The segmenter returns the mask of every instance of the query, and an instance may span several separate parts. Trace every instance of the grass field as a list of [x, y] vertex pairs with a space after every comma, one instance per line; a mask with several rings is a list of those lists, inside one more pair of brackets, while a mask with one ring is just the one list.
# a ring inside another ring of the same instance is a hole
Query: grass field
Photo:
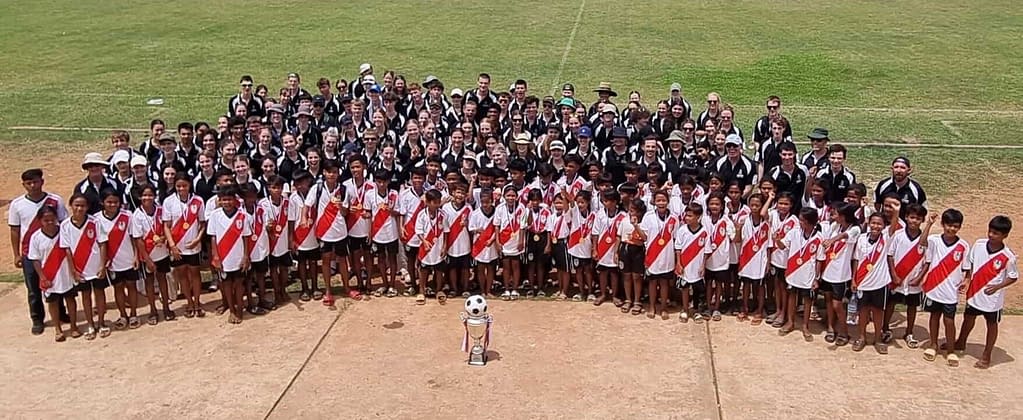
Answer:
[[[372, 62], [379, 73], [392, 68], [416, 82], [433, 73], [451, 87], [472, 88], [478, 71], [491, 72], [497, 88], [521, 77], [529, 81], [532, 95], [553, 94], [560, 82], [571, 81], [585, 100], [594, 99], [589, 90], [600, 81], [610, 81], [622, 96], [635, 88], [649, 107], [677, 80], [698, 111], [707, 91], [717, 91], [738, 108], [737, 122], [749, 133], [768, 93], [782, 95], [797, 136], [816, 126], [827, 126], [838, 141], [938, 145], [1023, 145], [1023, 15], [1010, 0], [966, 4], [952, 1], [856, 2], [757, 2], [652, 1], [626, 5], [608, 0], [552, 2], [512, 1], [489, 4], [468, 1], [364, 2], [288, 1], [266, 2], [182, 0], [174, 3], [12, 0], [0, 18], [0, 51], [6, 64], [0, 68], [0, 146], [4, 152], [53, 147], [55, 142], [102, 140], [106, 132], [20, 130], [11, 127], [36, 126], [75, 128], [145, 128], [149, 119], [159, 117], [169, 122], [211, 120], [223, 112], [241, 74], [250, 74], [275, 90], [290, 70], [300, 72], [310, 90], [318, 77], [352, 79], [360, 62]], [[893, 153], [907, 153], [916, 160], [918, 177], [946, 189], [950, 173], [963, 166], [977, 164], [1011, 173], [1023, 168], [1021, 150], [934, 151], [875, 148], [856, 152], [851, 164], [869, 179], [880, 177]], [[160, 107], [145, 106], [147, 98], [165, 98]]]

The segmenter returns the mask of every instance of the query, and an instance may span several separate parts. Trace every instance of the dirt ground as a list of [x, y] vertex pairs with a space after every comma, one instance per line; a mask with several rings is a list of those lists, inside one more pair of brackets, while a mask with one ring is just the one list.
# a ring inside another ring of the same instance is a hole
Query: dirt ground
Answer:
[[826, 345], [818, 334], [809, 345], [797, 334], [781, 338], [770, 326], [753, 327], [729, 317], [711, 325], [684, 324], [619, 314], [614, 307], [550, 301], [490, 302], [495, 321], [489, 364], [485, 367], [467, 366], [459, 347], [462, 331], [457, 317], [461, 304], [418, 306], [408, 297], [343, 303], [337, 312], [318, 305], [289, 305], [269, 315], [232, 326], [216, 315], [115, 332], [108, 338], [54, 343], [51, 330], [38, 337], [29, 335], [24, 289], [15, 284], [0, 285], [0, 381], [8, 385], [0, 394], [0, 403], [7, 418], [117, 418], [321, 418], [340, 415], [349, 418], [401, 418], [476, 419], [499, 418], [642, 418], [701, 419], [946, 417], [951, 418], [1023, 417], [1022, 391], [1016, 385], [1023, 371], [1016, 352], [1023, 347], [1023, 317], [1005, 319], [991, 369], [982, 372], [971, 367], [981, 350], [982, 328], [975, 332], [960, 369], [923, 361], [920, 351], [893, 346], [889, 355], [879, 356], [869, 347], [861, 353]]

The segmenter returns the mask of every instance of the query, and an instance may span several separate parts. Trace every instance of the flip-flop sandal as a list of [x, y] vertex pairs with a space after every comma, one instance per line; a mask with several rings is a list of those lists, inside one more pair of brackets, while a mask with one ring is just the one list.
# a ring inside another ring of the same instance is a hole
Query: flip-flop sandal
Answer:
[[862, 339], [857, 339], [852, 342], [852, 345], [851, 349], [855, 352], [860, 352], [864, 349], [866, 344], [864, 340]]
[[176, 315], [174, 311], [168, 309], [164, 311], [164, 319], [167, 321], [172, 321], [176, 319]]
[[711, 319], [714, 321], [721, 321], [722, 317], [721, 313], [717, 311], [714, 311], [714, 312]]
[[849, 342], [849, 337], [845, 336], [838, 336], [835, 341], [835, 345], [840, 347], [843, 346], [847, 345]]
[[915, 349], [919, 347], [919, 341], [915, 339], [912, 335], [908, 335], [903, 339], [906, 341], [907, 345], [910, 349]]
[[134, 316], [129, 318], [128, 323], [128, 327], [131, 329], [137, 329], [141, 325], [140, 321], [137, 316]]
[[240, 318], [239, 320], [232, 312], [229, 317], [229, 321], [227, 321], [231, 324], [240, 324], [241, 322]]
[[382, 297], [384, 294], [386, 290], [385, 288], [381, 287], [373, 291], [373, 296], [376, 297]]
[[76, 328], [71, 330], [69, 334], [71, 338], [78, 338], [82, 336], [82, 333]]
[[624, 301], [620, 299], [614, 297], [613, 302], [616, 307], [621, 307], [623, 304], [624, 306]]
[[631, 308], [631, 314], [634, 315], [639, 315], [643, 312], [643, 308], [642, 304], [634, 304]]
[[802, 335], [805, 342], [812, 342], [813, 340], [813, 335], [806, 330], [802, 330]]
[[311, 300], [312, 299], [309, 293], [307, 292], [302, 292], [299, 297], [300, 301], [307, 302]]
[[757, 316], [754, 316], [750, 321], [750, 325], [752, 326], [756, 326], [760, 325], [763, 321], [763, 319]]
[[159, 316], [155, 313], [151, 313], [147, 318], [147, 324], [151, 326], [153, 326], [157, 325], [159, 321]]
[[623, 313], [627, 313], [631, 310], [633, 306], [633, 302], [626, 301], [625, 304], [620, 307], [620, 311]]
[[739, 312], [739, 313], [735, 315], [738, 322], [742, 322], [746, 321], [747, 317], [747, 314], [742, 312]]
[[103, 326], [99, 328], [99, 337], [104, 338], [108, 337], [111, 333], [111, 329], [107, 326]]
[[794, 327], [784, 327], [778, 330], [779, 337], [780, 336], [785, 336], [794, 331]]
[[581, 294], [576, 294], [572, 296], [572, 301], [575, 302], [580, 302], [584, 299], [583, 298]]
[[887, 355], [888, 353], [888, 345], [883, 343], [875, 343], [874, 346], [877, 353], [883, 355]]
[[694, 323], [701, 324], [704, 322], [704, 318], [702, 314], [698, 312], [693, 315], [692, 320], [693, 318]]
[[989, 368], [990, 366], [990, 361], [978, 360], [974, 365], [975, 368], [984, 370]]
[[781, 328], [784, 324], [784, 320], [780, 318], [774, 318], [776, 319], [769, 324], [774, 328]]
[[313, 292], [313, 296], [312, 294], [314, 300], [321, 300], [324, 296], [324, 295], [323, 291], [319, 290], [317, 290]]
[[396, 289], [390, 288], [386, 293], [386, 297], [391, 298], [398, 296], [398, 293]]
[[273, 311], [277, 309], [277, 305], [275, 301], [264, 300], [260, 302], [259, 306], [268, 311]]
[[834, 343], [836, 340], [837, 335], [833, 332], [827, 332], [825, 336], [825, 341], [828, 343]]
[[[218, 316], [223, 314], [227, 312], [228, 308], [224, 305], [220, 305], [215, 308], [215, 312]], [[192, 310], [188, 310], [190, 311], [186, 311], [186, 317], [189, 317], [187, 312], [192, 312]], [[194, 311], [193, 314], [194, 316]]]
[[415, 300], [417, 305], [425, 305], [426, 301], [426, 298], [424, 294], [417, 294]]
[[960, 361], [959, 356], [954, 353], [949, 353], [946, 358], [946, 362], [948, 366], [953, 367], [959, 367]]
[[128, 324], [128, 320], [126, 318], [122, 317], [116, 320], [113, 324], [115, 329], [119, 330], [123, 330], [127, 328]]
[[55, 334], [55, 341], [58, 342], [65, 342], [67, 338], [62, 332], [59, 332]]
[[[192, 318], [196, 315], [193, 309], [186, 309], [184, 313], [185, 318]], [[222, 314], [222, 312], [219, 312], [219, 307], [218, 309], [218, 314]], [[225, 306], [224, 311], [226, 311], [226, 307]]]
[[688, 323], [689, 319], [689, 314], [684, 311], [682, 312], [680, 312], [679, 319], [680, 322], [683, 323]]
[[205, 311], [200, 307], [195, 310], [195, 316], [199, 318], [204, 318], [205, 316]]
[[85, 339], [90, 341], [95, 339], [96, 337], [96, 331], [94, 328], [90, 327], [84, 334]]
[[440, 305], [445, 305], [447, 301], [448, 297], [443, 293], [438, 293], [437, 296], [437, 300]]
[[323, 297], [321, 303], [322, 301], [323, 306], [332, 307], [333, 307], [335, 303], [335, 299], [333, 295], [331, 294], [325, 294]]
[[932, 362], [936, 359], [937, 354], [936, 350], [935, 350], [931, 348], [927, 348], [923, 353], [923, 358], [925, 361]]
[[348, 292], [348, 297], [352, 299], [357, 301], [362, 300], [364, 296], [357, 290], [351, 288]]
[[661, 315], [661, 319], [667, 321], [665, 320], [669, 320], [670, 316], [668, 315], [667, 311], [663, 311]]
[[267, 311], [266, 309], [258, 305], [253, 305], [248, 308], [248, 312], [251, 314], [256, 315], [264, 315], [268, 312]]

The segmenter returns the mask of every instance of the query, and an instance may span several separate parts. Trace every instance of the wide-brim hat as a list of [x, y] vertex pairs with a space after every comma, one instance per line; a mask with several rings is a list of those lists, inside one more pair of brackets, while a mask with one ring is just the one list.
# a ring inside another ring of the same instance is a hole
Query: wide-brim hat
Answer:
[[299, 108], [299, 109], [294, 115], [296, 118], [301, 116], [305, 116], [310, 118], [314, 117], [313, 116], [310, 109], [306, 108], [302, 107], [304, 108]]
[[825, 140], [829, 139], [829, 132], [826, 128], [816, 127], [806, 136], [810, 139], [815, 140]]
[[521, 144], [528, 145], [532, 143], [530, 138], [528, 134], [522, 133], [515, 137], [513, 144]]
[[563, 97], [558, 101], [557, 106], [566, 106], [574, 109], [576, 104], [574, 100], [571, 98], [567, 97]]
[[432, 75], [428, 75], [423, 83], [423, 87], [429, 90], [436, 86], [440, 87], [443, 92], [444, 88], [444, 85], [437, 77]]
[[678, 130], [673, 130], [666, 139], [667, 142], [671, 142], [675, 141], [680, 142], [685, 142], [684, 135], [682, 132]]
[[611, 84], [608, 82], [600, 82], [597, 88], [593, 90], [593, 92], [602, 93], [607, 93], [611, 96], [616, 98], [617, 94], [611, 87]]
[[90, 152], [85, 155], [83, 160], [81, 166], [83, 170], [87, 169], [91, 166], [102, 166], [106, 167], [109, 163], [105, 160], [101, 154], [97, 152]]

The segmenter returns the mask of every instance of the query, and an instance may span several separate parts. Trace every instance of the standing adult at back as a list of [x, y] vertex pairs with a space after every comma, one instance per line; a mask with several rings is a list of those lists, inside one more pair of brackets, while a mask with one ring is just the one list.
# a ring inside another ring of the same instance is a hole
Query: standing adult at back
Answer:
[[893, 160], [891, 168], [891, 176], [880, 181], [877, 185], [874, 192], [874, 200], [875, 208], [879, 210], [883, 201], [882, 197], [890, 193], [894, 193], [899, 196], [902, 205], [903, 213], [908, 204], [919, 204], [926, 207], [926, 202], [927, 198], [924, 190], [921, 185], [910, 177], [912, 170], [910, 163], [907, 157], [899, 156]]

